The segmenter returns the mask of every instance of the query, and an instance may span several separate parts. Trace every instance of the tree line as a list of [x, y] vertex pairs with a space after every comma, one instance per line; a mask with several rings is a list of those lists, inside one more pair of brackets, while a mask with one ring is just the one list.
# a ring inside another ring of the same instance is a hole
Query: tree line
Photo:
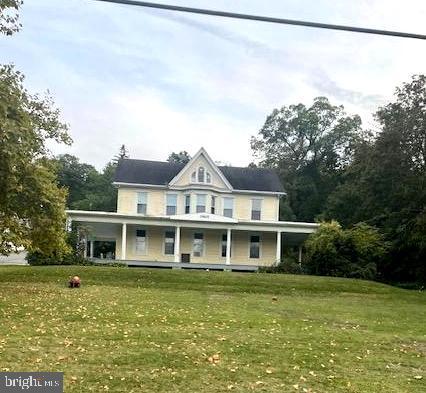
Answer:
[[408, 82], [397, 88], [393, 101], [379, 108], [374, 115], [379, 128], [374, 131], [363, 129], [359, 115], [346, 115], [343, 106], [333, 106], [326, 97], [317, 97], [310, 107], [300, 104], [275, 109], [267, 118], [263, 127], [251, 142], [253, 150], [262, 166], [277, 168], [288, 197], [282, 202], [281, 219], [309, 221], [338, 221], [344, 229], [351, 229], [362, 223], [378, 231], [388, 249], [377, 262], [377, 277], [384, 280], [404, 282], [426, 281], [426, 88], [426, 75], [416, 75]]

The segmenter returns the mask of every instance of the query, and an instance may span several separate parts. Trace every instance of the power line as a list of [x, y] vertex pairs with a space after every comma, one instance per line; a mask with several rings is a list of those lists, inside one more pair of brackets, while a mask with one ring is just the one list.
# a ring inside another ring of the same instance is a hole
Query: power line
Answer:
[[332, 24], [313, 22], [262, 16], [236, 13], [222, 11], [203, 9], [171, 5], [131, 0], [94, 0], [99, 1], [119, 4], [145, 7], [173, 11], [191, 13], [230, 18], [264, 22], [308, 27], [361, 33], [417, 39], [426, 40], [426, 35], [420, 34], [367, 28]]

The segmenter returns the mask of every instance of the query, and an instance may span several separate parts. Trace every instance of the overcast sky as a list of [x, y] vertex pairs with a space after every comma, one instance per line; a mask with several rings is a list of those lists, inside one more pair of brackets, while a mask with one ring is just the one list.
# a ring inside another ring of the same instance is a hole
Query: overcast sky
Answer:
[[[74, 141], [70, 148], [51, 145], [54, 153], [70, 153], [100, 168], [116, 154], [121, 144], [126, 144], [132, 158], [163, 160], [173, 151], [187, 150], [192, 155], [203, 145], [214, 160], [235, 165], [246, 165], [253, 159], [249, 141], [263, 125], [266, 117], [274, 108], [301, 102], [309, 105], [315, 96], [327, 96], [334, 104], [343, 104], [348, 113], [360, 113], [366, 127], [374, 127], [370, 114], [391, 99], [395, 87], [416, 73], [426, 73], [426, 41], [385, 37], [234, 20], [117, 5], [89, 0], [26, 0], [21, 13], [22, 31], [11, 37], [0, 37], [0, 63], [14, 63], [26, 76], [26, 87], [33, 92], [50, 91], [62, 113], [63, 120], [70, 125], [70, 133]], [[412, 32], [426, 34], [426, 0], [232, 0], [166, 0], [165, 3], [271, 16]]]

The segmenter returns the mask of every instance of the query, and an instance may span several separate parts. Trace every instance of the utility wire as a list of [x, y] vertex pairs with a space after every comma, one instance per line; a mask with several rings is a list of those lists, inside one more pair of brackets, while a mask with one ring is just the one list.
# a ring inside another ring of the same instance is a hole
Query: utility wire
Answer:
[[99, 1], [119, 4], [145, 7], [173, 11], [191, 13], [206, 15], [248, 20], [291, 25], [325, 29], [345, 31], [379, 35], [426, 40], [426, 35], [422, 34], [410, 33], [395, 31], [383, 30], [359, 27], [304, 21], [271, 17], [236, 13], [222, 11], [194, 8], [181, 6], [162, 4], [131, 0], [94, 0]]

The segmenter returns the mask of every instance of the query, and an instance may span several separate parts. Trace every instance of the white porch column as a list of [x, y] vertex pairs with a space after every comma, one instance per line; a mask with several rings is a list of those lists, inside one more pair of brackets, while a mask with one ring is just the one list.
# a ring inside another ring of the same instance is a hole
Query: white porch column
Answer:
[[84, 258], [87, 258], [88, 256], [88, 238], [86, 235], [84, 238]]
[[174, 253], [174, 262], [180, 262], [180, 226], [177, 226], [175, 229], [175, 236]]
[[94, 256], [94, 241], [92, 238], [90, 241], [90, 258], [93, 258]]
[[71, 232], [72, 230], [72, 219], [69, 217], [67, 217], [66, 220], [65, 228], [66, 232]]
[[276, 264], [279, 264], [281, 261], [281, 231], [277, 231], [276, 249]]
[[302, 245], [299, 245], [298, 254], [298, 262], [300, 266], [302, 262]]
[[226, 251], [226, 264], [229, 265], [231, 261], [231, 230], [229, 227], [227, 230], [227, 234]]
[[121, 260], [125, 260], [126, 258], [126, 254], [127, 236], [127, 225], [128, 224], [124, 223], [122, 225], [122, 236], [121, 255]]

